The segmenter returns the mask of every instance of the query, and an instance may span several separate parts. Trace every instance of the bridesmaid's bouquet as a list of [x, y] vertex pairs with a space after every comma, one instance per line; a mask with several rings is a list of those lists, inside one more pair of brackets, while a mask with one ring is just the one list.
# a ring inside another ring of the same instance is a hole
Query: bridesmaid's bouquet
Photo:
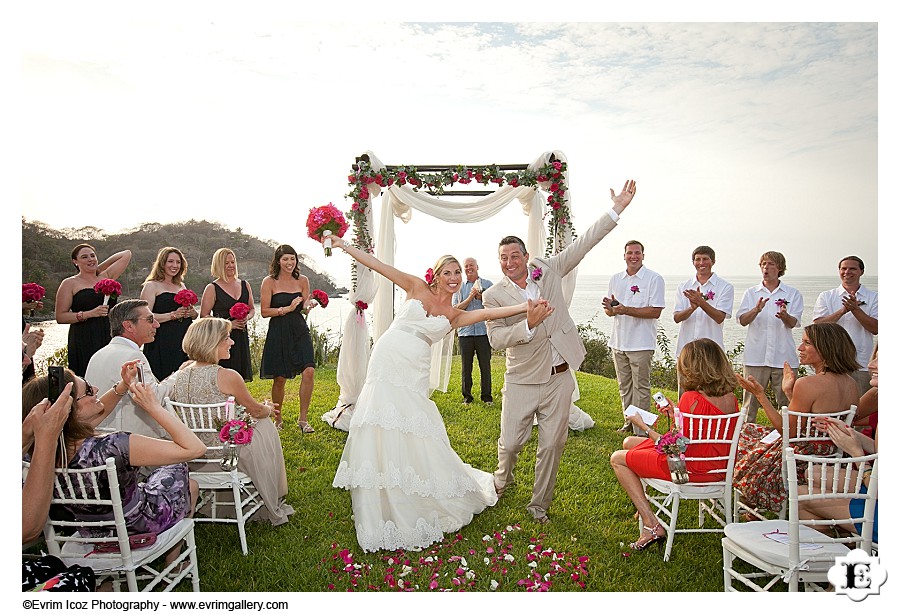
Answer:
[[[176, 303], [184, 307], [191, 307], [198, 303], [198, 298], [195, 292], [188, 289], [182, 289], [175, 295], [174, 300]], [[181, 321], [183, 318], [179, 318]]]
[[335, 207], [331, 202], [327, 205], [310, 209], [309, 215], [307, 221], [308, 236], [315, 240], [323, 242], [326, 256], [332, 256], [332, 245], [331, 241], [328, 237], [334, 234], [339, 237], [343, 237], [349, 226], [340, 210]]
[[[36, 283], [26, 283], [22, 285], [22, 302], [24, 303], [39, 302], [44, 296], [46, 292], [45, 288]], [[34, 311], [33, 308], [30, 312], [30, 316], [34, 316]]]
[[317, 289], [312, 291], [312, 298], [316, 300], [323, 308], [328, 306], [329, 299], [328, 294], [320, 289]]
[[234, 320], [241, 320], [247, 317], [250, 311], [250, 307], [246, 303], [238, 302], [233, 305], [229, 311], [229, 316]]
[[109, 301], [110, 297], [117, 297], [121, 294], [122, 288], [121, 284], [115, 280], [110, 278], [106, 278], [97, 282], [93, 288], [96, 293], [104, 296], [103, 305], [107, 305]]

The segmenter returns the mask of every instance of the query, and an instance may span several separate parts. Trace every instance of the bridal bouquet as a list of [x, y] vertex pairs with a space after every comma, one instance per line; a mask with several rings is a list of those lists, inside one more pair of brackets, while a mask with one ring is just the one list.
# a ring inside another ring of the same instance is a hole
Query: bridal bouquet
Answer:
[[349, 226], [340, 210], [335, 207], [331, 202], [327, 205], [310, 209], [309, 215], [307, 221], [308, 236], [315, 240], [322, 241], [325, 249], [325, 256], [332, 256], [332, 245], [331, 241], [328, 237], [333, 234], [339, 237], [343, 237]]
[[329, 297], [327, 293], [319, 289], [317, 289], [312, 291], [312, 298], [316, 300], [323, 308], [327, 306], [329, 301]]
[[97, 282], [93, 288], [96, 293], [104, 295], [103, 305], [107, 305], [109, 301], [110, 297], [117, 297], [121, 294], [122, 288], [121, 284], [115, 280], [110, 278], [106, 278]]
[[241, 320], [247, 317], [250, 311], [250, 307], [246, 303], [238, 302], [233, 305], [229, 311], [229, 316], [234, 320]]
[[[174, 300], [176, 303], [184, 307], [191, 307], [198, 303], [198, 297], [194, 292], [188, 289], [182, 289], [175, 295]], [[180, 321], [183, 318], [179, 318]]]

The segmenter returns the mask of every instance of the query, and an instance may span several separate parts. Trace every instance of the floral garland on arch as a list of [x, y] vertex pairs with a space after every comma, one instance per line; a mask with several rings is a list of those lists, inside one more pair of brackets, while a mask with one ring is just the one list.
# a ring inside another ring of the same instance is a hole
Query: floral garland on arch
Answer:
[[[485, 186], [493, 184], [498, 188], [507, 185], [514, 187], [540, 187], [549, 192], [547, 199], [549, 208], [547, 213], [548, 235], [545, 255], [549, 257], [554, 253], [554, 246], [564, 245], [569, 235], [574, 236], [565, 180], [566, 162], [556, 161], [550, 162], [535, 171], [529, 170], [501, 171], [497, 165], [473, 167], [458, 165], [453, 169], [446, 169], [440, 172], [420, 172], [413, 166], [399, 166], [391, 170], [373, 171], [369, 162], [360, 159], [355, 170], [348, 177], [350, 191], [346, 196], [352, 200], [351, 210], [348, 214], [354, 229], [353, 246], [369, 253], [374, 252], [374, 245], [366, 221], [370, 194], [368, 186], [373, 183], [383, 188], [396, 184], [401, 186], [408, 185], [415, 191], [424, 189], [434, 196], [443, 195], [445, 189], [457, 184], [479, 183]], [[353, 271], [353, 287], [356, 288], [356, 270], [354, 266]]]

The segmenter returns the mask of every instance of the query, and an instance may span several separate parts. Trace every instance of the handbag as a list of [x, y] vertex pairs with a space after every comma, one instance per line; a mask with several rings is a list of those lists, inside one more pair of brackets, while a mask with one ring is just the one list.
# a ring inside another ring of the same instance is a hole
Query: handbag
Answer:
[[[157, 541], [157, 535], [154, 533], [142, 533], [140, 534], [129, 535], [129, 544], [132, 549], [138, 549], [152, 546]], [[92, 554], [109, 553], [119, 553], [120, 549], [118, 541], [110, 541], [108, 542], [99, 542], [95, 544], [92, 551], [85, 555], [86, 558]]]

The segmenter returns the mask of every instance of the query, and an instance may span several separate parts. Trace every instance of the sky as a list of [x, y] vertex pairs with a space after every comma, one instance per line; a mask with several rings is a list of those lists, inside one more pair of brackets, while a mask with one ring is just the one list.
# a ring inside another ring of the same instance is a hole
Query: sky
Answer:
[[[308, 252], [338, 281], [349, 281], [349, 257], [339, 253], [327, 260], [304, 232], [308, 209], [330, 202], [349, 209], [347, 177], [355, 157], [368, 150], [387, 164], [528, 164], [545, 151], [561, 150], [568, 159], [575, 230], [583, 230], [609, 207], [609, 187], [619, 191], [627, 178], [637, 181], [637, 195], [615, 231], [587, 255], [581, 273], [611, 274], [623, 268], [622, 247], [631, 238], [646, 244], [646, 266], [666, 275], [690, 275], [690, 253], [699, 243], [714, 246], [721, 275], [758, 275], [758, 255], [771, 249], [785, 253], [790, 275], [833, 275], [840, 257], [856, 253], [866, 261], [868, 274], [879, 274], [878, 214], [896, 201], [895, 120], [878, 108], [895, 108], [895, 68], [878, 58], [896, 57], [897, 24], [878, 2], [821, 2], [798, 8], [764, 0], [737, 13], [720, 2], [639, 2], [579, 10], [529, 1], [426, 3], [352, 1], [297, 9], [278, 3], [256, 3], [240, 12], [230, 3], [96, 3], [30, 2], [0, 24], [4, 41], [18, 53], [0, 58], [13, 86], [12, 109], [1, 120], [14, 136], [2, 162], [18, 179], [4, 196], [20, 203], [21, 216], [59, 228], [92, 225], [113, 233], [144, 223], [206, 219]], [[422, 274], [442, 253], [477, 257], [486, 276], [499, 277], [494, 245], [502, 235], [526, 233], [527, 219], [513, 205], [491, 220], [471, 225], [446, 225], [415, 211], [409, 224], [397, 223], [397, 266]], [[893, 293], [884, 270], [878, 288], [889, 301]], [[9, 232], [17, 225], [15, 207], [4, 207]], [[889, 343], [881, 362], [894, 365]]]
[[[529, 164], [545, 151], [561, 150], [569, 160], [571, 202], [576, 230], [584, 229], [610, 206], [609, 187], [619, 193], [626, 179], [636, 179], [637, 195], [615, 231], [589, 254], [582, 270], [610, 274], [621, 269], [624, 241], [638, 238], [646, 247], [645, 266], [667, 275], [691, 274], [690, 253], [700, 243], [714, 246], [721, 275], [757, 275], [759, 254], [772, 249], [786, 254], [789, 275], [832, 275], [840, 257], [856, 253], [866, 261], [868, 274], [878, 274], [878, 24], [871, 22], [585, 22], [456, 22], [303, 21], [288, 11], [122, 12], [111, 6], [100, 20], [90, 11], [60, 7], [54, 13], [36, 12], [22, 24], [22, 118], [28, 137], [22, 146], [22, 216], [58, 227], [93, 225], [113, 233], [142, 223], [206, 219], [310, 253], [339, 282], [349, 278], [349, 258], [343, 254], [326, 259], [303, 226], [309, 208], [330, 202], [349, 209], [347, 176], [355, 157], [369, 149], [386, 164]], [[396, 265], [411, 272], [423, 271], [444, 253], [479, 259], [483, 273], [499, 272], [495, 245], [506, 234], [526, 235], [527, 219], [516, 205], [479, 224], [448, 224], [414, 211], [409, 225], [397, 221]]]

